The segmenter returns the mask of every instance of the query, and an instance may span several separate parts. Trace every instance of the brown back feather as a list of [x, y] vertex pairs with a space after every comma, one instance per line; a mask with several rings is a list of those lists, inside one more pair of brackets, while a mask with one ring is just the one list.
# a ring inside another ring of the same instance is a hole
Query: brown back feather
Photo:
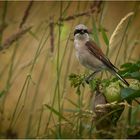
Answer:
[[116, 70], [118, 70], [110, 61], [104, 54], [100, 48], [99, 48], [95, 42], [91, 41], [87, 41], [86, 44], [87, 47], [90, 53], [100, 60], [107, 66], [112, 70], [116, 72]]

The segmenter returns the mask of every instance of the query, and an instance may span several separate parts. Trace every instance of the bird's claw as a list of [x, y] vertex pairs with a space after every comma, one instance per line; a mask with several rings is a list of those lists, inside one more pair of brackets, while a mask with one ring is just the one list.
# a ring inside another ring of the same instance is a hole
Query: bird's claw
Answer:
[[90, 77], [86, 77], [85, 80], [85, 81], [88, 85], [92, 79]]

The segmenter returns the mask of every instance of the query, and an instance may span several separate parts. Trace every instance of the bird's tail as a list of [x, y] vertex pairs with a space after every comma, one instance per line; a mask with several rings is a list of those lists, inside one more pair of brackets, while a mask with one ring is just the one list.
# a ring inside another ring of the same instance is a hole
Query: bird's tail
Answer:
[[120, 75], [115, 71], [115, 75], [127, 86], [129, 86], [129, 83]]

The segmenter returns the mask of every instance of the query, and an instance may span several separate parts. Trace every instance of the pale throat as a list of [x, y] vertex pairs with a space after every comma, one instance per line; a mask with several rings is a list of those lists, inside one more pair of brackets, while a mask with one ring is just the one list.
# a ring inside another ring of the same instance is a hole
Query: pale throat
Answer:
[[84, 47], [87, 41], [89, 41], [89, 36], [87, 35], [81, 38], [77, 37], [75, 37], [74, 43], [75, 45], [75, 49], [78, 50]]

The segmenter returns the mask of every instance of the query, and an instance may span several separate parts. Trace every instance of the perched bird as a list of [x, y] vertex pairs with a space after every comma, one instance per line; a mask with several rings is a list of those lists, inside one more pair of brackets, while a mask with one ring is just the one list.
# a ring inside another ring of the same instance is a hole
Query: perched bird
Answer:
[[110, 61], [104, 54], [101, 49], [97, 46], [97, 44], [90, 39], [88, 29], [85, 25], [81, 24], [80, 24], [75, 27], [74, 36], [74, 43], [76, 51], [76, 55], [80, 63], [87, 68], [93, 71], [93, 73], [86, 78], [86, 82], [89, 82], [96, 73], [101, 71], [103, 70], [107, 70], [112, 73], [112, 74], [117, 76], [125, 85], [129, 86], [129, 84], [122, 76], [118, 74], [118, 70]]

